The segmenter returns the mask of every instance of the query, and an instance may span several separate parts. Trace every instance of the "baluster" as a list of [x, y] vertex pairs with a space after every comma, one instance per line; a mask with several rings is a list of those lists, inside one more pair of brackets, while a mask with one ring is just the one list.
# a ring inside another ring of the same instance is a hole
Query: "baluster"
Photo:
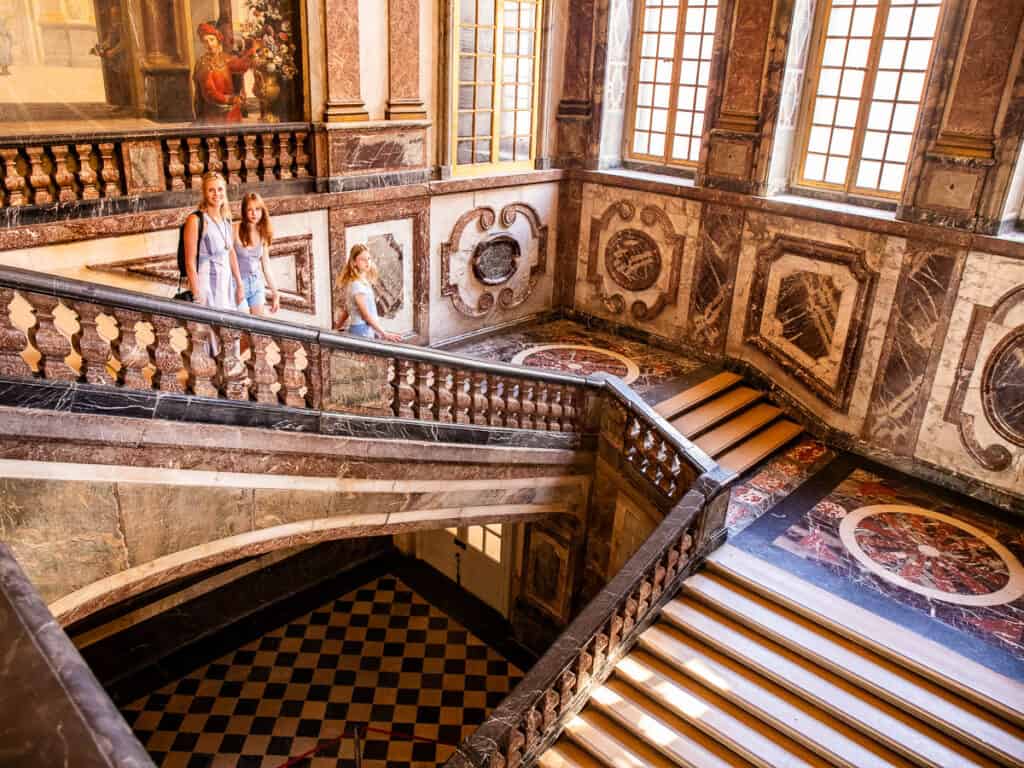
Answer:
[[545, 692], [543, 699], [542, 713], [542, 726], [545, 732], [555, 726], [559, 713], [558, 708], [560, 697], [552, 688]]
[[549, 386], [549, 396], [548, 409], [549, 413], [548, 422], [548, 431], [560, 431], [562, 427], [561, 419], [562, 421], [563, 408], [561, 403], [562, 393], [562, 387], [555, 385]]
[[143, 371], [150, 363], [148, 347], [139, 341], [136, 326], [142, 319], [142, 313], [130, 310], [114, 309], [114, 315], [118, 322], [119, 330], [119, 337], [117, 345], [117, 357], [121, 365], [122, 382], [125, 387], [136, 389], [150, 389], [151, 385], [145, 378]]
[[609, 637], [603, 633], [599, 633], [594, 637], [593, 650], [594, 661], [593, 668], [598, 671], [602, 669], [607, 655], [607, 651], [609, 644]]
[[8, 207], [15, 207], [24, 205], [28, 202], [25, 193], [25, 181], [18, 170], [17, 165], [19, 154], [17, 148], [0, 149], [0, 155], [3, 159], [5, 168], [4, 185], [7, 192], [7, 198], [6, 203]]
[[207, 136], [205, 140], [207, 148], [207, 167], [208, 171], [213, 172], [222, 173], [224, 165], [221, 159], [220, 150], [220, 136]]
[[504, 757], [500, 752], [496, 751], [491, 754], [486, 768], [509, 768]]
[[487, 374], [488, 394], [488, 423], [492, 426], [499, 427], [504, 425], [505, 403], [503, 395], [503, 391], [505, 384], [504, 380], [500, 377], [492, 374]]
[[665, 447], [664, 457], [662, 461], [662, 481], [660, 486], [664, 493], [671, 498], [674, 498], [678, 490], [678, 480], [682, 465], [681, 464], [677, 452], [666, 442]]
[[217, 372], [217, 365], [210, 353], [210, 341], [212, 334], [212, 328], [206, 324], [189, 321], [187, 325], [190, 338], [189, 365], [191, 376], [191, 389], [196, 396], [216, 398], [219, 394], [217, 386], [213, 383], [213, 379]]
[[413, 404], [416, 399], [416, 392], [410, 382], [411, 377], [415, 374], [415, 364], [410, 360], [398, 359], [396, 386], [397, 415], [399, 418], [410, 419], [414, 418]]
[[11, 322], [10, 311], [9, 307], [15, 295], [12, 289], [0, 286], [0, 375], [12, 377], [30, 377], [32, 373], [31, 368], [21, 355], [28, 345], [28, 339], [25, 333]]
[[651, 596], [653, 589], [649, 579], [644, 579], [638, 591], [637, 598], [637, 621], [642, 620], [646, 614], [650, 605]]
[[115, 383], [108, 369], [108, 365], [111, 355], [111, 343], [98, 332], [97, 318], [104, 310], [100, 306], [85, 302], [77, 302], [74, 307], [77, 312], [81, 331], [79, 342], [79, 348], [83, 361], [82, 367], [85, 381], [90, 384], [111, 385]]
[[58, 188], [58, 200], [63, 203], [77, 200], [78, 196], [74, 186], [75, 175], [68, 167], [68, 153], [69, 149], [67, 145], [55, 145], [50, 148], [54, 158], [54, 180]]
[[[322, 392], [323, 386], [322, 363], [322, 347], [317, 344], [311, 344], [308, 350], [307, 357], [308, 390], [307, 399], [310, 408], [318, 410], [322, 409]], [[390, 382], [391, 368], [389, 360], [388, 382]]]
[[566, 670], [563, 674], [560, 681], [560, 692], [561, 710], [563, 714], [567, 710], [571, 703], [573, 698], [576, 680], [575, 674], [570, 670]]
[[693, 540], [691, 534], [687, 533], [681, 538], [678, 549], [682, 566], [685, 562], [692, 546]]
[[153, 314], [152, 319], [157, 343], [154, 352], [154, 359], [158, 374], [158, 383], [160, 392], [183, 394], [187, 391], [187, 377], [180, 376], [181, 371], [187, 371], [182, 353], [173, 348], [171, 333], [180, 326], [179, 321], [175, 318]]
[[300, 391], [307, 385], [305, 370], [298, 369], [296, 357], [299, 350], [303, 348], [302, 343], [292, 339], [283, 339], [278, 343], [282, 349], [283, 365], [282, 388], [284, 392], [284, 400], [286, 405], [299, 408], [306, 407], [305, 395]]
[[262, 174], [261, 179], [265, 182], [271, 182], [275, 180], [275, 174], [274, 169], [276, 165], [276, 156], [274, 148], [274, 133], [266, 133], [261, 135], [262, 161]]
[[435, 398], [432, 386], [432, 381], [434, 374], [434, 367], [426, 363], [418, 363], [415, 370], [416, 392], [416, 417], [421, 420], [434, 421], [434, 408]]
[[448, 367], [442, 366], [437, 369], [435, 381], [436, 397], [436, 419], [442, 423], [453, 423], [453, 418], [452, 408], [455, 397], [454, 393], [449, 382], [453, 377], [453, 370]]
[[26, 147], [30, 168], [29, 182], [33, 190], [32, 200], [34, 205], [43, 205], [52, 202], [53, 197], [49, 189], [50, 175], [43, 169], [44, 155], [44, 148], [40, 146]]
[[538, 430], [547, 430], [549, 409], [548, 400], [548, 384], [545, 382], [537, 382], [536, 386], [534, 428]]
[[471, 375], [471, 407], [470, 412], [473, 425], [485, 425], [488, 423], [487, 418], [487, 410], [488, 400], [485, 394], [485, 387], [487, 379], [486, 374], [474, 371]]
[[300, 179], [309, 177], [308, 165], [310, 158], [306, 151], [305, 145], [306, 143], [307, 133], [302, 131], [295, 132], [296, 148], [295, 156], [296, 168], [295, 177]]
[[277, 404], [279, 402], [278, 393], [273, 391], [273, 385], [277, 383], [278, 377], [276, 368], [270, 364], [268, 357], [272, 342], [269, 337], [262, 335], [253, 335], [254, 344], [252, 356], [253, 366], [253, 373], [256, 401], [263, 403]]
[[618, 647], [622, 636], [623, 620], [617, 611], [610, 620], [608, 640], [608, 655], [612, 654]]
[[471, 374], [464, 369], [460, 368], [455, 370], [454, 375], [454, 421], [458, 424], [468, 424], [472, 422], [469, 415], [469, 410], [472, 400], [468, 390], [471, 379]]
[[522, 759], [522, 750], [526, 743], [526, 739], [520, 728], [514, 728], [509, 735], [509, 742], [507, 750], [507, 758], [508, 756], [507, 768], [517, 768], [521, 765]]
[[660, 563], [656, 566], [652, 582], [652, 589], [651, 596], [652, 600], [656, 600], [661, 594], [664, 588], [665, 580], [667, 573], [666, 568]]
[[525, 720], [526, 741], [525, 746], [527, 751], [533, 749], [539, 740], [542, 721], [542, 715], [536, 708], [532, 708], [526, 713]]
[[666, 566], [666, 581], [669, 582], [673, 579], [677, 571], [679, 560], [679, 553], [677, 547], [673, 546], [668, 552]]
[[529, 379], [520, 381], [519, 404], [520, 402], [520, 426], [524, 429], [535, 429], [535, 416], [536, 410], [535, 395], [536, 383]]
[[33, 337], [34, 344], [41, 354], [40, 369], [46, 379], [65, 381], [76, 381], [79, 377], [78, 372], [68, 366], [64, 359], [74, 350], [70, 340], [56, 328], [54, 314], [60, 303], [59, 298], [40, 294], [29, 294], [28, 298], [36, 311], [37, 323]]
[[244, 179], [245, 183], [250, 184], [258, 183], [259, 179], [257, 171], [259, 164], [256, 152], [256, 144], [257, 136], [248, 134], [243, 136], [244, 146], [244, 162], [245, 172]]
[[184, 191], [186, 187], [184, 178], [185, 166], [182, 159], [182, 140], [179, 138], [167, 138], [165, 142], [168, 158], [167, 170], [170, 180], [170, 187], [171, 191]]
[[228, 327], [219, 327], [220, 348], [218, 356], [221, 364], [221, 379], [227, 399], [240, 401], [249, 400], [249, 384], [246, 367], [240, 357], [240, 345], [242, 334], [240, 330]]
[[636, 625], [637, 610], [638, 608], [637, 601], [631, 596], [627, 598], [623, 614], [622, 637], [626, 638]]
[[282, 132], [278, 134], [279, 148], [278, 156], [279, 160], [279, 176], [281, 180], [285, 180], [293, 178], [291, 167], [293, 160], [290, 150], [291, 133], [287, 132]]
[[590, 680], [592, 670], [593, 656], [585, 650], [581, 650], [577, 662], [576, 674], [577, 680], [577, 692], [584, 689], [588, 684]]
[[562, 431], [571, 432], [575, 431], [577, 413], [576, 404], [577, 391], [574, 387], [568, 386], [561, 387], [562, 395]]
[[202, 177], [205, 169], [201, 154], [201, 145], [202, 139], [199, 137], [188, 137], [186, 140], [188, 148], [189, 157], [188, 166], [190, 177], [190, 187], [194, 190], [201, 190], [202, 186]]
[[115, 144], [110, 142], [98, 143], [101, 160], [100, 175], [103, 181], [103, 198], [116, 197], [121, 196], [121, 174], [114, 156]]
[[242, 160], [238, 142], [240, 138], [236, 135], [226, 135], [224, 139], [226, 146], [226, 165], [228, 172], [227, 184], [232, 185], [239, 185], [242, 181], [239, 171], [242, 166]]
[[504, 389], [506, 414], [505, 423], [507, 427], [514, 428], [520, 428], [520, 423], [519, 413], [521, 408], [520, 397], [521, 382], [519, 380], [511, 379], [506, 381]]
[[81, 186], [83, 200], [91, 200], [98, 199], [100, 195], [98, 184], [98, 177], [91, 164], [92, 150], [92, 144], [76, 144], [75, 149], [78, 161], [78, 179]]

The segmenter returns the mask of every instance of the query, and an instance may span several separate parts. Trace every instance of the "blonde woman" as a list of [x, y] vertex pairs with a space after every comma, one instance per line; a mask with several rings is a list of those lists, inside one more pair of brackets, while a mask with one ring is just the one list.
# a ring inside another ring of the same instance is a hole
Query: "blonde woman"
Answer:
[[[194, 303], [218, 309], [234, 310], [245, 299], [235, 250], [230, 209], [228, 205], [225, 180], [218, 172], [208, 172], [202, 176], [202, 198], [197, 210], [186, 219], [184, 230], [185, 267]], [[199, 223], [200, 216], [203, 220], [201, 238]]]
[[353, 335], [369, 338], [381, 338], [393, 342], [401, 340], [400, 335], [385, 331], [379, 324], [372, 282], [377, 279], [377, 270], [373, 264], [368, 248], [361, 243], [353, 246], [338, 282], [339, 290], [345, 302], [340, 327]]
[[241, 219], [235, 234], [235, 249], [239, 268], [243, 281], [244, 304], [239, 305], [240, 310], [248, 309], [251, 314], [261, 316], [265, 314], [266, 300], [270, 299], [270, 313], [276, 313], [280, 307], [279, 292], [274, 283], [269, 261], [270, 247], [273, 237], [273, 232], [268, 210], [264, 201], [258, 193], [250, 192], [243, 197], [241, 208]]

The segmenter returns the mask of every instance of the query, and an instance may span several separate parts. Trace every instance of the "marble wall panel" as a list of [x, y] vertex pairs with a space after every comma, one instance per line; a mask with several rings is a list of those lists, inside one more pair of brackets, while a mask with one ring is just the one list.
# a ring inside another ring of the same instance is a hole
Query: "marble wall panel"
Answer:
[[745, 213], [743, 209], [708, 204], [704, 209], [701, 225], [699, 248], [696, 258], [688, 319], [687, 336], [695, 346], [719, 354], [723, 351], [728, 330]]
[[[433, 342], [460, 336], [485, 328], [532, 315], [551, 308], [554, 285], [555, 246], [558, 241], [558, 220], [559, 186], [546, 184], [436, 197], [431, 200], [430, 233], [431, 250], [430, 331]], [[508, 280], [498, 285], [485, 285], [473, 270], [474, 251], [483, 240], [497, 236], [509, 236], [518, 242], [520, 253], [515, 271]]]
[[[689, 200], [586, 184], [584, 189], [580, 239], [578, 243], [576, 292], [574, 306], [579, 310], [617, 322], [632, 324], [668, 338], [679, 338], [685, 326], [691, 291], [691, 276], [698, 246], [701, 204]], [[654, 266], [657, 273], [650, 279]]]
[[378, 173], [423, 168], [427, 163], [426, 125], [420, 124], [376, 124], [370, 127], [342, 128], [330, 127], [328, 134], [328, 172], [329, 176]]

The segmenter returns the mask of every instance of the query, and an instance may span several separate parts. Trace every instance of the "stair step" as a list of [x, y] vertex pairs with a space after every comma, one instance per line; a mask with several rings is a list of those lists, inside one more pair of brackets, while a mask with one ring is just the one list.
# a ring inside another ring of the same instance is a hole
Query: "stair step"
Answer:
[[753, 764], [765, 768], [784, 765], [794, 768], [828, 768], [828, 763], [766, 725], [749, 717], [747, 713], [723, 699], [710, 689], [690, 679], [647, 653], [635, 650], [617, 664], [616, 675], [666, 711], [682, 719]]
[[650, 765], [654, 768], [673, 768], [675, 764], [615, 722], [589, 708], [568, 722], [564, 732], [573, 743], [610, 768], [639, 768]]
[[698, 404], [718, 394], [742, 379], [740, 375], [729, 372], [722, 372], [667, 399], [656, 405], [654, 410], [663, 417], [669, 419]]
[[854, 604], [842, 600], [831, 593], [733, 546], [726, 545], [713, 552], [708, 561], [708, 568], [730, 582], [737, 583], [842, 636], [854, 638], [862, 647], [869, 647], [886, 658], [931, 680], [946, 689], [953, 690], [991, 712], [1024, 729], [1024, 683], [1001, 674]]
[[711, 457], [717, 456], [746, 438], [772, 421], [782, 413], [780, 408], [767, 403], [761, 403], [709, 431], [695, 441], [696, 445], [706, 452]]
[[716, 459], [719, 464], [724, 469], [737, 474], [741, 474], [801, 434], [803, 430], [801, 426], [788, 420], [780, 420]]
[[546, 750], [538, 759], [538, 764], [543, 768], [603, 768], [604, 764], [597, 760], [586, 752], [575, 745], [563, 736], [556, 744]]
[[655, 748], [677, 765], [696, 766], [703, 768], [727, 768], [751, 765], [718, 741], [710, 739], [687, 723], [647, 698], [623, 681], [612, 679], [593, 693], [591, 705], [634, 736]]
[[679, 675], [683, 675], [707, 687], [746, 712], [841, 768], [906, 768], [912, 764], [878, 744], [874, 740], [839, 722], [798, 697], [689, 636], [683, 634], [666, 622], [661, 622], [646, 631], [639, 639], [640, 647], [655, 656]]
[[750, 404], [755, 402], [762, 397], [763, 393], [750, 387], [740, 386], [732, 389], [727, 392], [672, 420], [672, 426], [686, 437], [691, 437], [704, 430], [711, 427]]
[[[941, 766], [945, 768], [966, 768], [970, 766], [991, 766], [995, 763], [922, 721], [873, 695], [811, 661], [819, 658], [817, 654], [798, 655], [775, 643], [776, 633], [759, 634], [706, 605], [678, 598], [665, 607], [662, 616], [681, 630], [796, 694], [837, 718], [858, 729], [921, 766]], [[725, 611], [735, 608], [743, 613], [751, 609], [749, 604], [723, 606], [716, 601], [715, 606]], [[805, 634], [813, 628], [789, 625], [786, 632]], [[689, 595], [694, 593], [688, 587], [692, 577], [684, 585]], [[867, 653], [862, 653], [866, 665], [871, 663]]]
[[1010, 764], [1024, 764], [1024, 731], [981, 707], [850, 640], [821, 625], [818, 621], [805, 618], [717, 574], [700, 573], [685, 583], [686, 593], [706, 603], [756, 632], [773, 640], [844, 678], [960, 739], [994, 758]]

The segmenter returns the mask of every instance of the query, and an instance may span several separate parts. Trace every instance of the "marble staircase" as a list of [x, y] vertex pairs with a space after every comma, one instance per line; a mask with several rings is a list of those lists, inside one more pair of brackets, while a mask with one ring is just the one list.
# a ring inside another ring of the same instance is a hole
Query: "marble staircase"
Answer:
[[740, 474], [754, 466], [802, 433], [800, 425], [786, 418], [782, 410], [766, 400], [765, 393], [746, 384], [740, 375], [730, 372], [721, 372], [659, 403], [655, 408], [657, 413], [668, 420], [676, 430], [692, 441], [727, 470]]
[[706, 568], [691, 577], [605, 683], [538, 762], [543, 768], [663, 766], [837, 766], [867, 768], [890, 766], [1024, 766], [1024, 686], [948, 651], [933, 654], [930, 641], [880, 618], [865, 619], [856, 608], [727, 545], [711, 556]]

